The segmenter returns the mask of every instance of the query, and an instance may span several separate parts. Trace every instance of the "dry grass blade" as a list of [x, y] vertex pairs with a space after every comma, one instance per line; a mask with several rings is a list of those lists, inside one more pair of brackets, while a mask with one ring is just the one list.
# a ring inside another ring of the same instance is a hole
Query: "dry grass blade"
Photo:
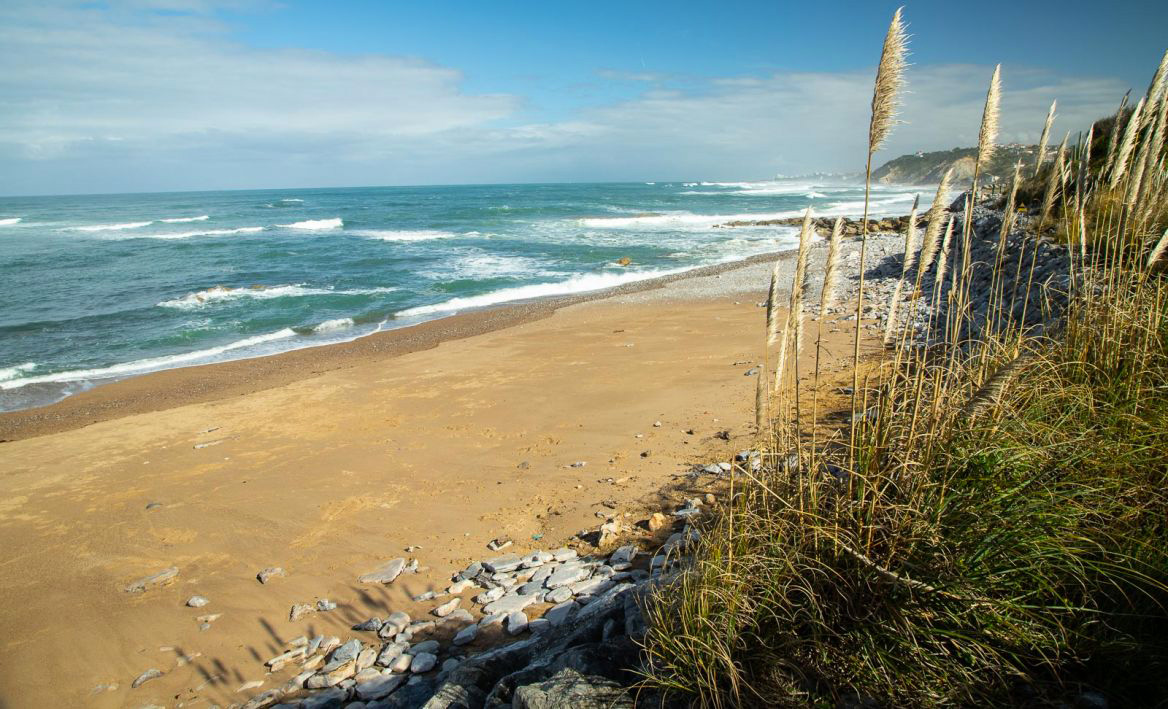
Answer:
[[1057, 100], [1054, 100], [1051, 105], [1046, 118], [1039, 143], [1034, 174], [1035, 178], [1039, 173], [1044, 161], [1050, 133], [1051, 127], [1056, 114]]
[[961, 412], [962, 418], [973, 419], [991, 409], [1000, 400], [1003, 393], [1014, 377], [1032, 358], [1030, 355], [1024, 354], [1016, 357], [996, 371], [974, 394]]
[[907, 36], [902, 18], [902, 7], [895, 12], [886, 35], [876, 77], [869, 131], [869, 153], [876, 152], [882, 146], [895, 122], [900, 92], [903, 87], [907, 55]]
[[835, 222], [828, 243], [828, 248], [826, 259], [820, 306], [821, 319], [834, 304], [837, 295], [840, 273], [839, 265], [840, 257], [840, 244], [842, 236], [843, 222], [843, 217], [839, 217]]
[[1141, 97], [1130, 117], [1115, 156], [1115, 161], [1110, 180], [1110, 187], [1115, 188], [1127, 172], [1129, 159], [1135, 146], [1136, 137], [1141, 127], [1141, 120], [1146, 101]]

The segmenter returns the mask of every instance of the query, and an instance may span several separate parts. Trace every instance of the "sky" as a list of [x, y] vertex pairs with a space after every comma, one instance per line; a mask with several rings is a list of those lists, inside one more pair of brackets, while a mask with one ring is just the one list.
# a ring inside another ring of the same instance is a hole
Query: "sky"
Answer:
[[[0, 195], [386, 185], [671, 180], [746, 180], [816, 172], [853, 173], [864, 170], [869, 102], [883, 37], [898, 2], [845, 2], [538, 1], [459, 2], [246, 0], [115, 0], [104, 2], [5, 0], [0, 5]], [[901, 121], [875, 162], [917, 151], [974, 145], [988, 81], [995, 64], [1002, 63], [1002, 142], [1037, 142], [1050, 100], [1059, 100], [1056, 139], [1114, 111], [1124, 91], [1143, 92], [1168, 44], [1168, 2], [982, 1], [975, 4], [932, 1], [905, 4], [911, 53]]]

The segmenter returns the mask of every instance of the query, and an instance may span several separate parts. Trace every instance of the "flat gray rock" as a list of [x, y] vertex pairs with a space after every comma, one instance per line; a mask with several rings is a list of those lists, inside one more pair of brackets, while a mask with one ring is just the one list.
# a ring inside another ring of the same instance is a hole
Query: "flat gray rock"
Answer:
[[572, 599], [573, 593], [570, 587], [565, 586], [547, 592], [543, 599], [545, 603], [551, 603], [556, 604]]
[[465, 645], [474, 641], [478, 633], [479, 625], [473, 624], [465, 627], [456, 634], [452, 641], [454, 645], [459, 646]]
[[573, 601], [565, 601], [548, 610], [544, 615], [545, 619], [554, 626], [560, 625], [570, 618], [577, 608], [577, 604]]
[[539, 594], [527, 595], [509, 595], [486, 605], [483, 609], [484, 613], [491, 615], [501, 613], [510, 613], [521, 610], [537, 602], [540, 598]]
[[268, 567], [257, 573], [257, 578], [261, 584], [266, 584], [271, 578], [278, 577], [283, 577], [287, 575], [282, 567]]
[[438, 617], [443, 618], [449, 615], [459, 606], [461, 599], [459, 598], [455, 598], [432, 609], [431, 613]]
[[200, 608], [207, 605], [209, 602], [207, 598], [197, 595], [196, 595], [189, 598], [186, 602], [186, 606], [194, 608]]
[[527, 630], [529, 622], [526, 614], [521, 611], [515, 611], [508, 615], [505, 622], [505, 628], [509, 635], [515, 636]]
[[515, 709], [564, 709], [568, 707], [575, 709], [632, 709], [635, 705], [628, 693], [617, 683], [600, 676], [586, 676], [566, 667], [544, 682], [520, 686], [515, 689], [511, 707]]
[[374, 571], [363, 575], [358, 578], [358, 581], [362, 583], [380, 583], [385, 584], [392, 583], [401, 573], [405, 567], [406, 563], [405, 559], [400, 557], [389, 561], [380, 568]]
[[409, 649], [410, 654], [415, 655], [423, 653], [437, 654], [440, 645], [437, 640], [427, 640], [414, 645]]
[[522, 560], [517, 554], [506, 554], [489, 560], [482, 561], [482, 567], [491, 573], [505, 573], [513, 571], [519, 568], [522, 564]]
[[418, 674], [424, 673], [433, 669], [437, 664], [437, 657], [429, 653], [420, 653], [414, 655], [409, 668], [411, 673]]
[[360, 641], [356, 639], [352, 639], [336, 649], [332, 654], [330, 658], [330, 662], [344, 662], [356, 658], [362, 650], [362, 645]]
[[382, 674], [378, 678], [362, 683], [357, 684], [355, 691], [358, 698], [365, 701], [380, 699], [390, 694], [405, 681], [405, 674]]
[[125, 587], [125, 592], [136, 593], [140, 593], [144, 591], [171, 583], [179, 575], [179, 569], [176, 567], [171, 567], [137, 580]]
[[589, 569], [582, 564], [565, 564], [555, 571], [545, 582], [545, 586], [550, 589], [554, 589], [565, 586], [587, 579], [591, 573]]

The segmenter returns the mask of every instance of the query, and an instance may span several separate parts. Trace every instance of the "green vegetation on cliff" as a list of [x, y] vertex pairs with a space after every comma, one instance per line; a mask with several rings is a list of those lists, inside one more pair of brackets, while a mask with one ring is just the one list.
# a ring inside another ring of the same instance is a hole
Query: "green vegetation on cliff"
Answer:
[[[885, 163], [873, 172], [873, 180], [883, 183], [916, 184], [936, 184], [945, 171], [953, 167], [953, 180], [967, 180], [972, 179], [977, 148], [956, 148], [946, 151], [920, 152], [900, 156]], [[1038, 150], [1036, 145], [999, 145], [988, 165], [982, 165], [982, 182], [1008, 181], [1013, 173], [1015, 162], [1022, 161], [1024, 174], [1033, 170]], [[1053, 156], [1048, 150], [1047, 159]]]

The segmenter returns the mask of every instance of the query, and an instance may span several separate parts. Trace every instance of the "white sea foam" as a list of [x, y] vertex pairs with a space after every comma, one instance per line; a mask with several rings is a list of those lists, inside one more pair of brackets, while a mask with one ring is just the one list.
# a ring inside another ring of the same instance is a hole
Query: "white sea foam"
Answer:
[[180, 223], [204, 221], [209, 220], [209, 215], [199, 215], [201, 216], [187, 217], [177, 217], [160, 219], [159, 221], [166, 223]]
[[150, 225], [154, 221], [145, 221], [141, 222], [133, 222], [113, 224], [93, 225], [72, 227], [66, 228], [69, 230], [87, 232], [116, 231], [141, 228]]
[[343, 228], [343, 221], [341, 218], [331, 218], [327, 219], [308, 220], [287, 224], [276, 225], [285, 228], [304, 230], [327, 230]]
[[35, 362], [30, 362], [22, 364], [3, 368], [0, 368], [0, 382], [9, 381], [17, 378], [24, 373], [34, 370], [37, 366]]
[[113, 378], [203, 363], [213, 361], [223, 354], [241, 349], [253, 347], [298, 336], [296, 332], [290, 328], [285, 328], [275, 332], [254, 336], [220, 346], [180, 354], [143, 359], [101, 368], [75, 370], [0, 382], [0, 390], [7, 390], [38, 383], [61, 383]]
[[22, 218], [20, 217], [14, 217], [10, 218], [0, 218], [0, 226], [8, 226], [17, 224], [21, 222]]
[[182, 232], [158, 233], [151, 233], [124, 235], [114, 238], [121, 239], [183, 239], [202, 236], [217, 236], [246, 233], [255, 233], [263, 231], [265, 227], [259, 226], [228, 229], [210, 229]]
[[[386, 241], [422, 241], [458, 237], [456, 233], [440, 230], [383, 230], [366, 229], [348, 231], [349, 234]], [[477, 235], [477, 232], [472, 232], [466, 235]]]
[[278, 201], [284, 202], [287, 202], [300, 203], [304, 201], [303, 199], [295, 198], [284, 198]]
[[262, 300], [287, 297], [372, 295], [397, 291], [395, 287], [380, 287], [364, 289], [338, 290], [327, 288], [315, 288], [307, 287], [303, 284], [292, 284], [263, 287], [247, 287], [235, 288], [218, 286], [157, 303], [158, 307], [185, 309], [196, 309], [219, 303], [243, 299], [251, 299]]
[[704, 230], [731, 221], [764, 220], [782, 219], [800, 215], [801, 211], [786, 211], [788, 212], [768, 213], [708, 215], [685, 212], [675, 212], [660, 214], [651, 214], [628, 217], [581, 218], [579, 222], [582, 226], [601, 229], [632, 229], [655, 230]]
[[337, 331], [347, 329], [355, 325], [355, 321], [351, 318], [341, 318], [335, 319], [327, 320], [311, 328], [313, 333], [319, 333]]
[[558, 282], [528, 285], [502, 289], [480, 295], [454, 298], [440, 303], [410, 308], [397, 313], [397, 317], [406, 317], [432, 315], [442, 313], [451, 314], [458, 311], [501, 303], [558, 295], [564, 295], [588, 292], [682, 272], [689, 269], [678, 269], [632, 272], [586, 274]]

